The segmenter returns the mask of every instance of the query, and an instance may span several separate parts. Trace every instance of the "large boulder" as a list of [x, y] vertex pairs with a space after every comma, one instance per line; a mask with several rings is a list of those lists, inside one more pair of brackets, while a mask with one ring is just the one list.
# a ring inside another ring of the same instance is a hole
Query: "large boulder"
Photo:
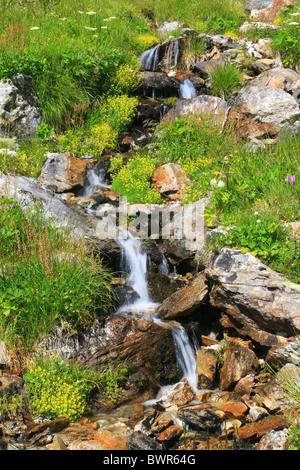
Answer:
[[251, 19], [268, 23], [273, 23], [277, 15], [285, 8], [292, 4], [293, 4], [293, 0], [250, 0], [246, 5], [246, 9], [249, 13]]
[[4, 82], [0, 82], [0, 134], [7, 135], [7, 133], [21, 137], [35, 135], [37, 126], [41, 124], [42, 118], [41, 111], [38, 105], [37, 98], [34, 92], [30, 78], [24, 75], [18, 74], [12, 80], [8, 80]]
[[72, 229], [74, 235], [92, 237], [94, 236], [95, 232], [88, 219], [84, 215], [79, 213], [66, 203], [60, 195], [56, 195], [53, 191], [44, 188], [39, 185], [36, 179], [19, 175], [6, 174], [0, 173], [0, 197], [6, 197], [13, 198], [25, 208], [28, 208], [39, 203], [43, 210], [44, 217], [50, 220], [53, 225], [63, 229]]
[[113, 315], [100, 321], [90, 330], [75, 336], [66, 338], [65, 333], [58, 329], [56, 333], [50, 338], [46, 338], [41, 347], [43, 351], [48, 350], [55, 354], [62, 354], [68, 360], [74, 360], [89, 368], [100, 368], [126, 361], [126, 366], [130, 368], [131, 374], [129, 378], [133, 383], [131, 388], [123, 392], [128, 400], [135, 395], [139, 395], [141, 391], [137, 383], [141, 381], [148, 383], [158, 392], [159, 385], [165, 385], [176, 377], [176, 357], [172, 331], [168, 328], [144, 319], [128, 318], [121, 316]]
[[77, 191], [83, 187], [87, 181], [87, 171], [91, 164], [89, 160], [82, 159], [73, 157], [69, 152], [63, 153], [61, 154], [48, 152], [47, 158], [42, 167], [41, 172], [38, 178], [38, 183], [47, 188], [47, 187], [59, 193]]
[[237, 112], [245, 115], [256, 122], [270, 124], [275, 123], [282, 128], [286, 123], [296, 121], [300, 119], [300, 113], [299, 106], [295, 98], [281, 89], [277, 89], [265, 86], [246, 86], [237, 92], [232, 94], [227, 103]]
[[167, 73], [163, 72], [147, 71], [143, 71], [139, 73], [140, 88], [139, 92], [147, 96], [154, 97], [161, 96], [165, 97], [174, 95], [178, 95], [179, 82], [169, 77]]
[[198, 274], [189, 285], [180, 289], [174, 293], [163, 302], [157, 313], [157, 317], [165, 320], [176, 319], [189, 316], [198, 309], [203, 306], [208, 298], [209, 288], [203, 275]]
[[167, 163], [162, 165], [155, 170], [152, 176], [152, 183], [154, 187], [158, 190], [161, 196], [169, 200], [179, 200], [183, 195], [186, 189], [187, 177], [183, 168], [181, 165], [174, 163]]
[[267, 348], [283, 342], [285, 337], [293, 336], [300, 328], [300, 286], [291, 282], [265, 265], [249, 253], [244, 254], [239, 250], [234, 250], [222, 248], [212, 261], [206, 271], [208, 279], [216, 285], [210, 294], [210, 302], [213, 307], [220, 309], [231, 322], [231, 326], [237, 330], [241, 336], [250, 337], [255, 342]]
[[259, 75], [251, 81], [247, 83], [247, 86], [262, 86], [274, 88], [283, 90], [288, 93], [294, 96], [294, 98], [300, 102], [300, 74], [293, 70], [288, 68], [278, 67], [269, 70], [264, 72]]
[[176, 103], [174, 107], [166, 114], [163, 120], [168, 120], [191, 114], [193, 114], [206, 117], [211, 119], [213, 123], [218, 124], [223, 126], [225, 124], [230, 107], [224, 100], [218, 97], [206, 95], [200, 95], [190, 99], [180, 100]]

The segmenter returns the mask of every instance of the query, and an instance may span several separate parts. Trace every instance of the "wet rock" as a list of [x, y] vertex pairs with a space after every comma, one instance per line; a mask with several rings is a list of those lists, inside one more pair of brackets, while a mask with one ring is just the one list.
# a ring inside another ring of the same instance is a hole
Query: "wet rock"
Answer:
[[43, 165], [38, 181], [39, 184], [46, 188], [49, 187], [58, 193], [75, 191], [81, 188], [83, 188], [87, 180], [87, 171], [90, 165], [90, 161], [73, 157], [70, 153], [67, 152], [62, 154], [48, 152], [47, 159]]
[[169, 445], [179, 438], [183, 432], [183, 427], [181, 426], [176, 425], [172, 425], [168, 427], [158, 435], [157, 440], [166, 444], [167, 445]]
[[163, 415], [159, 416], [159, 417], [151, 428], [150, 431], [152, 434], [159, 433], [161, 433], [167, 429], [168, 427], [173, 425], [174, 424], [172, 419], [169, 417]]
[[52, 434], [60, 432], [66, 428], [69, 424], [69, 418], [63, 418], [49, 421], [45, 421], [32, 427], [25, 433], [23, 437], [24, 441], [29, 441], [34, 444], [38, 442], [42, 445], [47, 444], [49, 440], [52, 441]]
[[209, 290], [205, 277], [201, 275], [196, 276], [189, 285], [178, 290], [164, 301], [157, 313], [157, 317], [163, 319], [176, 319], [188, 316], [205, 304], [208, 298]]
[[170, 107], [170, 106], [164, 104], [160, 101], [154, 99], [148, 96], [138, 96], [138, 104], [136, 110], [135, 122], [142, 124], [144, 122], [148, 120], [154, 120], [159, 122], [161, 118]]
[[179, 288], [183, 287], [187, 284], [184, 280], [176, 279], [172, 280], [169, 276], [163, 274], [157, 273], [148, 273], [147, 275], [148, 289], [151, 300], [154, 302], [162, 303], [166, 299], [175, 293]]
[[[130, 400], [139, 398], [145, 391], [139, 385], [142, 379], [147, 383], [147, 391], [155, 395], [159, 388], [159, 384], [164, 385], [170, 383], [170, 378], [176, 376], [176, 356], [172, 332], [168, 329], [144, 319], [144, 313], [140, 319], [114, 315], [106, 318], [97, 323], [95, 327], [86, 332], [71, 338], [66, 338], [62, 331], [57, 330], [51, 338], [45, 339], [42, 347], [56, 354], [62, 352], [67, 360], [75, 360], [83, 364], [87, 367], [102, 367], [106, 364], [118, 364], [122, 361], [126, 361], [126, 367], [130, 368], [131, 373], [121, 394], [116, 405]], [[101, 393], [95, 402], [95, 407], [103, 407], [103, 398]]]
[[9, 395], [13, 395], [15, 393], [20, 391], [23, 385], [23, 381], [20, 377], [16, 376], [11, 376], [6, 374], [4, 375], [0, 375], [0, 397], [4, 397]]
[[126, 450], [126, 442], [119, 439], [114, 436], [114, 434], [108, 431], [95, 431], [87, 436], [87, 439], [83, 441], [80, 439], [75, 440], [69, 445], [68, 450], [92, 450], [103, 451], [107, 450], [114, 451]]
[[6, 135], [9, 129], [10, 135], [16, 135], [20, 137], [32, 136], [36, 133], [36, 129], [42, 120], [41, 111], [38, 105], [36, 96], [32, 86], [31, 79], [27, 76], [19, 74], [12, 79], [4, 82], [0, 82], [0, 112], [1, 128], [0, 133]]
[[175, 201], [180, 199], [184, 193], [186, 188], [187, 177], [183, 168], [179, 164], [171, 163], [166, 163], [155, 170], [152, 176], [152, 183], [153, 187], [157, 189], [161, 196], [169, 200]]
[[217, 344], [216, 346], [206, 347], [201, 349], [197, 356], [197, 364], [198, 386], [199, 389], [212, 389], [215, 384], [216, 375], [217, 369], [218, 357]]
[[175, 105], [165, 116], [163, 120], [167, 120], [174, 119], [186, 115], [193, 114], [206, 117], [211, 119], [213, 124], [218, 124], [224, 126], [230, 107], [224, 100], [218, 97], [206, 95], [200, 95], [190, 99], [183, 100], [179, 100]]
[[171, 407], [175, 409], [188, 403], [193, 400], [195, 396], [195, 392], [191, 386], [185, 381], [182, 381], [175, 384], [166, 391], [162, 397], [157, 400], [154, 406], [157, 409], [161, 410], [166, 409]]
[[283, 127], [284, 123], [298, 121], [300, 117], [299, 107], [297, 102], [294, 97], [282, 90], [264, 86], [246, 86], [237, 92], [232, 94], [227, 103], [239, 113], [244, 114], [249, 118], [257, 122], [269, 124], [276, 123], [279, 127]]
[[257, 447], [257, 450], [273, 450], [271, 451], [280, 450], [285, 450], [287, 449], [288, 441], [288, 431], [289, 430], [285, 429], [281, 431], [271, 431], [266, 433], [261, 439]]
[[178, 92], [179, 84], [177, 81], [170, 78], [166, 72], [141, 71], [139, 75], [140, 86], [139, 93], [149, 97], [158, 97], [167, 97], [175, 95], [177, 96]]
[[149, 436], [148, 436], [140, 431], [136, 431], [134, 432], [133, 432], [128, 440], [126, 445], [128, 450], [135, 450], [133, 451], [140, 450], [164, 450], [164, 449], [163, 445], [158, 442]]
[[195, 411], [189, 410], [185, 410], [181, 417], [184, 422], [188, 425], [190, 429], [197, 430], [202, 430], [214, 433], [215, 432], [220, 432], [221, 428], [222, 420], [213, 410], [209, 409], [201, 409], [203, 410]]
[[229, 347], [226, 352], [225, 359], [221, 368], [220, 373], [220, 386], [221, 390], [226, 390], [236, 383], [242, 378], [248, 374], [254, 371], [258, 370], [259, 364], [258, 360], [254, 352], [248, 348], [241, 345], [237, 343]]
[[264, 435], [271, 431], [279, 431], [289, 427], [287, 420], [283, 416], [277, 415], [273, 415], [275, 416], [270, 416], [260, 421], [255, 423], [247, 424], [239, 428], [239, 429], [235, 434], [239, 439], [244, 440], [249, 440], [258, 439]]
[[172, 265], [176, 266], [177, 271], [186, 273], [189, 270], [194, 270], [198, 264], [195, 258], [196, 252], [188, 248], [183, 240], [176, 240], [166, 239], [161, 243], [160, 248], [161, 252], [165, 255]]
[[210, 303], [225, 313], [241, 336], [248, 336], [261, 345], [269, 347], [280, 343], [280, 336], [293, 336], [300, 327], [299, 317], [300, 305], [300, 287], [290, 282], [285, 278], [272, 270], [262, 263], [249, 253], [244, 254], [239, 250], [233, 250], [222, 248], [209, 267], [206, 272], [208, 278], [218, 286], [210, 293]]

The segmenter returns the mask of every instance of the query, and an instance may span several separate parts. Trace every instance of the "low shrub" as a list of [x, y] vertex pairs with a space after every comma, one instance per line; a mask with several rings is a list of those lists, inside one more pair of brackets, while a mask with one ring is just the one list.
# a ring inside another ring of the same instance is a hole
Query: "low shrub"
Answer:
[[128, 369], [124, 363], [113, 366], [103, 367], [98, 370], [93, 368], [89, 369], [77, 363], [71, 361], [67, 362], [58, 357], [54, 357], [49, 355], [44, 359], [40, 359], [32, 363], [26, 372], [23, 377], [25, 382], [25, 392], [29, 396], [30, 410], [35, 416], [45, 416], [52, 419], [69, 418], [71, 422], [78, 420], [84, 413], [88, 411], [93, 391], [100, 389], [113, 403], [117, 400], [122, 389], [121, 385], [128, 373]]
[[156, 166], [156, 164], [149, 155], [141, 153], [136, 153], [126, 166], [122, 166], [118, 172], [115, 166], [113, 169], [114, 177], [113, 175], [112, 190], [120, 193], [127, 198], [128, 202], [132, 204], [137, 203], [147, 203], [158, 204], [163, 202], [158, 191], [151, 187], [151, 178]]

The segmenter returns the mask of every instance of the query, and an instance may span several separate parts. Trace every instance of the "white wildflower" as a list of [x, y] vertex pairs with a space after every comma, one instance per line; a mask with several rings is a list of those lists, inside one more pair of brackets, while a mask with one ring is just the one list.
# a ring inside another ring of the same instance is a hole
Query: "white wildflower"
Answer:
[[102, 21], [110, 21], [110, 18], [107, 18]]
[[256, 211], [255, 210], [254, 215], [258, 215], [258, 211]]
[[101, 29], [107, 29], [107, 26], [102, 26]]
[[116, 19], [118, 17], [112, 16], [110, 17], [108, 18], [110, 19]]
[[256, 222], [259, 223], [262, 221], [259, 219], [258, 218]]
[[287, 24], [291, 25], [299, 25], [299, 23], [297, 22], [291, 22]]
[[94, 31], [98, 29], [93, 27], [84, 26], [85, 29]]
[[215, 178], [210, 181], [211, 186], [216, 186], [217, 185], [217, 181]]
[[97, 13], [93, 11], [92, 11], [86, 12], [87, 15], [93, 15]]
[[225, 186], [225, 185], [224, 181], [220, 180], [218, 183], [218, 187], [220, 188], [224, 188]]
[[84, 11], [78, 11], [79, 14], [84, 14]]
[[37, 27], [34, 27], [30, 28], [30, 30], [38, 30], [41, 28]]

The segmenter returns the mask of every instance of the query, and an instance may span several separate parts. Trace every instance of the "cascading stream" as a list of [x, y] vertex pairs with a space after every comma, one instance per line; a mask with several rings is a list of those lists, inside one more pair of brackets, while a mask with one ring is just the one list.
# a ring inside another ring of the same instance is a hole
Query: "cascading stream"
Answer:
[[95, 192], [96, 191], [102, 188], [110, 188], [110, 186], [106, 184], [105, 183], [105, 170], [103, 169], [95, 170], [97, 169], [90, 169], [88, 173], [88, 181], [87, 183], [82, 190], [80, 195], [84, 197], [88, 197], [92, 196]]
[[179, 98], [182, 99], [190, 99], [198, 95], [195, 87], [191, 81], [192, 80], [186, 79], [185, 79], [183, 83], [180, 84], [179, 89]]
[[[139, 299], [129, 305], [123, 305], [118, 312], [124, 312], [133, 310], [137, 310], [140, 312], [149, 313], [154, 306], [156, 311], [159, 305], [151, 301], [148, 291], [147, 276], [147, 254], [141, 252], [141, 242], [130, 235], [125, 239], [121, 238], [116, 239], [122, 247], [123, 263], [122, 269], [129, 273], [127, 283], [139, 294]], [[183, 378], [187, 379], [191, 387], [197, 392], [196, 354], [193, 346], [185, 330], [181, 325], [167, 322], [160, 319], [156, 318], [154, 313], [152, 320], [156, 323], [164, 327], [170, 328], [172, 332], [174, 340], [177, 360], [180, 367], [183, 373]], [[160, 271], [167, 273], [167, 269], [165, 260], [161, 263]]]

